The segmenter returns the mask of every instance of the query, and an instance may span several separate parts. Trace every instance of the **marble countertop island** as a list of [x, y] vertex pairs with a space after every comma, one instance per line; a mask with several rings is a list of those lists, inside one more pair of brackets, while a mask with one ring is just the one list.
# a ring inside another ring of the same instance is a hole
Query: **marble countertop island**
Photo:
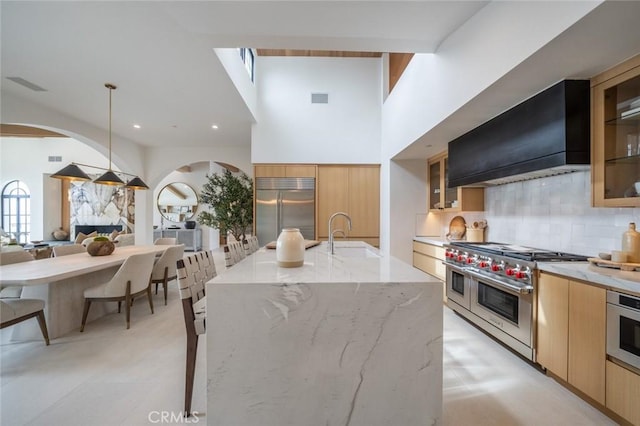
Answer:
[[207, 424], [280, 426], [289, 425], [406, 425], [442, 424], [442, 283], [396, 258], [381, 255], [379, 251], [363, 242], [336, 242], [336, 254], [330, 256], [325, 243], [306, 251], [304, 266], [297, 268], [277, 267], [275, 250], [261, 249], [207, 283]]

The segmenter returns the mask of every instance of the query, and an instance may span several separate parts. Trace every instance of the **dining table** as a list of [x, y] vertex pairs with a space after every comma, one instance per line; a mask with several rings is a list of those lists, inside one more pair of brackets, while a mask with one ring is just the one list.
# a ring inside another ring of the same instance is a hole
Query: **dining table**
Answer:
[[[54, 339], [80, 328], [84, 303], [84, 289], [109, 281], [127, 258], [134, 254], [153, 253], [160, 256], [170, 245], [132, 245], [131, 246], [117, 247], [112, 254], [105, 256], [92, 256], [87, 253], [81, 253], [0, 266], [0, 286], [22, 286], [22, 297], [45, 300], [45, 317], [50, 338]], [[20, 341], [41, 339], [41, 333], [35, 321], [25, 321], [12, 327], [11, 341]], [[99, 303], [89, 313], [88, 322], [117, 310], [117, 304]]]

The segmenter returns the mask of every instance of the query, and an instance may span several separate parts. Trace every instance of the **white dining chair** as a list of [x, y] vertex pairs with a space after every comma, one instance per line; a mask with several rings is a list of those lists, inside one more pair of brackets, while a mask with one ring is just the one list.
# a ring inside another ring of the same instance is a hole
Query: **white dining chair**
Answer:
[[118, 312], [121, 312], [121, 302], [125, 301], [125, 308], [127, 329], [130, 329], [130, 311], [133, 300], [138, 297], [143, 296], [146, 292], [152, 314], [154, 314], [150, 283], [150, 279], [155, 257], [155, 253], [144, 253], [129, 256], [124, 262], [111, 280], [105, 283], [86, 289], [84, 292], [85, 303], [80, 331], [84, 331], [87, 317], [92, 302], [99, 302], [118, 301]]
[[157, 294], [159, 285], [162, 284], [164, 292], [164, 304], [167, 305], [168, 282], [178, 279], [177, 278], [177, 261], [183, 257], [184, 253], [184, 245], [173, 245], [165, 250], [155, 264], [154, 264], [151, 275], [151, 285], [155, 284], [155, 293]]
[[[21, 249], [20, 250], [4, 251], [0, 251], [0, 265], [7, 265], [29, 261], [33, 261], [36, 259], [28, 252]], [[0, 299], [21, 298], [22, 286], [0, 286]]]
[[13, 299], [6, 299], [0, 300], [0, 329], [11, 326], [34, 317], [37, 319], [40, 328], [46, 345], [50, 345], [44, 312], [45, 301], [38, 299], [26, 299], [17, 298]]
[[57, 257], [75, 254], [82, 253], [86, 253], [86, 247], [82, 244], [66, 244], [68, 245], [54, 246], [53, 249], [53, 257]]
[[177, 243], [177, 239], [173, 237], [161, 237], [163, 238], [158, 238], [154, 241], [154, 245], [176, 245]]

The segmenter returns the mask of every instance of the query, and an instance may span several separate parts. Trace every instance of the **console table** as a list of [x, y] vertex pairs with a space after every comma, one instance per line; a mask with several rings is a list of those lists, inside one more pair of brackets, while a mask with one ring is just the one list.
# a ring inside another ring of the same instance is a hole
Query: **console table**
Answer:
[[176, 244], [185, 244], [185, 251], [198, 251], [202, 249], [202, 231], [200, 228], [192, 229], [181, 229], [175, 229], [153, 230], [153, 236], [154, 240], [161, 238], [176, 238]]

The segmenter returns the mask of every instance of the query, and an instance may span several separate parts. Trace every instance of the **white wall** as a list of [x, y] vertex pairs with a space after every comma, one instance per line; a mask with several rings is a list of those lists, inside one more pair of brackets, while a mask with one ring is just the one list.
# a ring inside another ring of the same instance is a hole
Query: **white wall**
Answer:
[[491, 2], [441, 43], [436, 54], [416, 54], [385, 102], [383, 109], [383, 141], [385, 153], [392, 157], [422, 136], [542, 47], [596, 7], [601, 2], [568, 2], [505, 1]]
[[[25, 138], [3, 137], [0, 140], [0, 184], [2, 188], [10, 181], [18, 179], [25, 182], [31, 192], [31, 240], [51, 239], [51, 233], [62, 225], [60, 211], [60, 188], [59, 181], [47, 176], [56, 172], [72, 162], [78, 162], [100, 166], [106, 165], [108, 161], [106, 157], [87, 145], [71, 138]], [[48, 156], [62, 156], [62, 162], [48, 162]], [[86, 168], [85, 172], [92, 173], [97, 170]]]
[[[259, 121], [253, 126], [252, 135], [251, 160], [255, 163], [380, 163], [380, 136], [382, 84], [381, 58], [275, 57], [258, 57], [256, 65], [259, 71], [256, 81], [258, 96], [258, 111]], [[311, 93], [328, 93], [329, 104], [311, 104]]]

